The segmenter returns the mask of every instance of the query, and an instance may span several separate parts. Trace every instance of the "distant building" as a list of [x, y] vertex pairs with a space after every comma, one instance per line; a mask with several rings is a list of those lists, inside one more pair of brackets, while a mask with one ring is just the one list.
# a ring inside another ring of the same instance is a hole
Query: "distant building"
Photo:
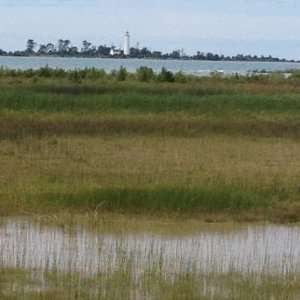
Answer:
[[125, 34], [124, 43], [124, 50], [118, 49], [117, 49], [113, 46], [110, 51], [110, 56], [118, 56], [122, 55], [129, 56], [130, 54], [130, 36], [128, 30]]
[[124, 42], [124, 54], [125, 56], [129, 56], [130, 54], [130, 36], [128, 30], [125, 35]]
[[112, 47], [109, 54], [110, 54], [111, 56], [122, 55], [123, 51], [122, 53], [122, 50], [113, 48]]

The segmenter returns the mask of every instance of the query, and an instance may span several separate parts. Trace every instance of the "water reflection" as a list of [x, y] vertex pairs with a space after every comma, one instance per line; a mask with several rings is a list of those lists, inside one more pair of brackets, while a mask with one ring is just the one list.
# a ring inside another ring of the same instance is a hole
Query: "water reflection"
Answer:
[[159, 272], [167, 277], [186, 271], [201, 273], [234, 271], [248, 273], [289, 275], [298, 273], [300, 269], [300, 228], [274, 225], [258, 226], [250, 225], [244, 229], [231, 231], [226, 233], [205, 231], [183, 237], [178, 237], [155, 234], [128, 234], [116, 235], [103, 232], [91, 233], [81, 228], [77, 228], [72, 234], [60, 228], [43, 227], [22, 221], [9, 221], [0, 230], [0, 262], [3, 267], [23, 268], [27, 270], [36, 269], [51, 271], [55, 269], [65, 272], [79, 272], [85, 275], [91, 275], [101, 273], [110, 274], [120, 267], [130, 266], [137, 276], [146, 271]]

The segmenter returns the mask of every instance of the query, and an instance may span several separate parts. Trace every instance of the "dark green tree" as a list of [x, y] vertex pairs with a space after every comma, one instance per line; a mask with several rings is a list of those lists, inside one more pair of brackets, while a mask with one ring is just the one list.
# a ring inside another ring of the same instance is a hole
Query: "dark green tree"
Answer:
[[44, 54], [47, 53], [47, 46], [42, 44], [41, 44], [38, 51], [36, 51], [40, 54]]
[[46, 47], [47, 49], [47, 53], [53, 53], [55, 51], [55, 47], [54, 44], [50, 43], [48, 43]]
[[26, 52], [29, 53], [29, 54], [34, 52], [34, 48], [36, 47], [37, 43], [32, 39], [28, 39], [27, 41], [26, 48]]
[[82, 46], [81, 51], [84, 52], [88, 52], [89, 51], [92, 44], [89, 42], [85, 40], [82, 42]]

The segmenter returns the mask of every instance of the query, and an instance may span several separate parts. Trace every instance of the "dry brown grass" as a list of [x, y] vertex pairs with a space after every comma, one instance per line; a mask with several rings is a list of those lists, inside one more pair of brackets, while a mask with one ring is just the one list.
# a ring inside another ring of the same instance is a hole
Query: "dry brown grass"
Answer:
[[300, 142], [296, 140], [273, 138], [267, 139], [210, 135], [196, 138], [134, 136], [130, 137], [56, 137], [40, 139], [28, 138], [16, 142], [1, 140], [0, 160], [1, 168], [0, 179], [2, 191], [19, 188], [23, 190], [40, 189], [41, 186], [53, 189], [57, 186], [75, 187], [110, 186], [130, 185], [136, 186], [143, 185], [200, 185], [214, 183], [218, 181], [228, 184], [239, 184], [245, 186], [259, 187], [263, 188], [275, 185], [296, 193], [300, 185]]

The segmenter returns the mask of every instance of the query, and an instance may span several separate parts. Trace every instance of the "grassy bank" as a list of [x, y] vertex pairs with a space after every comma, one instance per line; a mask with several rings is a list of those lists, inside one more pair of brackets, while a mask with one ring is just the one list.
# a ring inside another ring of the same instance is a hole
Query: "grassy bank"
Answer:
[[80, 73], [46, 69], [37, 71], [12, 72], [0, 70], [0, 159], [2, 171], [0, 177], [0, 212], [2, 216], [39, 213], [76, 212], [107, 212], [169, 216], [181, 215], [212, 220], [239, 220], [299, 221], [300, 215], [299, 189], [300, 183], [300, 155], [299, 146], [300, 128], [299, 115], [300, 111], [299, 80], [296, 76], [286, 79], [279, 75], [243, 77], [239, 76], [226, 77], [216, 76], [201, 78], [179, 74], [170, 82], [156, 75], [143, 81], [139, 74], [127, 74], [123, 79], [118, 72], [110, 74], [91, 70]]
[[161, 276], [155, 276], [151, 272], [143, 274], [139, 283], [135, 283], [134, 275], [130, 271], [130, 266], [125, 266], [110, 277], [101, 275], [91, 278], [83, 278], [76, 274], [59, 274], [59, 272], [46, 272], [42, 278], [34, 272], [25, 272], [24, 270], [6, 269], [0, 270], [0, 295], [2, 299], [105, 299], [184, 299], [208, 299], [212, 300], [219, 299], [255, 300], [280, 299], [298, 299], [300, 291], [299, 280], [299, 276], [293, 277], [289, 279], [283, 279], [279, 276], [266, 276], [263, 278], [258, 278], [254, 275], [243, 275], [234, 273], [230, 274], [220, 274], [198, 275], [191, 273], [183, 273], [174, 280], [169, 280]]

